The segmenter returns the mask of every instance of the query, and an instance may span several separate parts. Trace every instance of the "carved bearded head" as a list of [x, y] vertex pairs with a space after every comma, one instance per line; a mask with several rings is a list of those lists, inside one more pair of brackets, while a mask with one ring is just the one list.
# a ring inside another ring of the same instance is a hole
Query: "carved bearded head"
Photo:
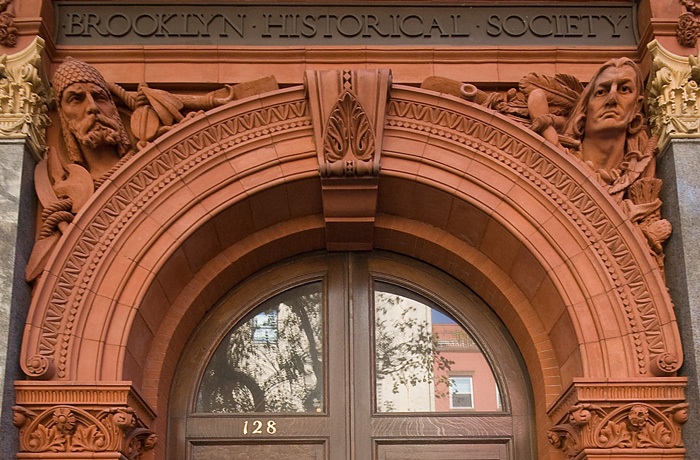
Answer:
[[92, 66], [84, 62], [69, 57], [58, 68], [53, 78], [53, 85], [69, 161], [81, 164], [85, 162], [80, 148], [96, 148], [104, 146], [114, 146], [119, 156], [123, 156], [130, 148], [130, 141], [122, 123], [106, 82], [100, 73]]

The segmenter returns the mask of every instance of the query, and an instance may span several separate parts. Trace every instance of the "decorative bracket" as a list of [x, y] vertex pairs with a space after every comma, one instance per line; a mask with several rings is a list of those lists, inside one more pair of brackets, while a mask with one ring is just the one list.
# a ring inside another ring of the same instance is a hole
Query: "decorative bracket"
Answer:
[[675, 55], [664, 49], [655, 39], [648, 45], [653, 61], [652, 69], [647, 86], [648, 95], [647, 99], [649, 119], [653, 134], [659, 136], [659, 151], [663, 152], [670, 139], [675, 138], [700, 138], [700, 57]]
[[51, 123], [47, 114], [49, 102], [51, 98], [50, 87], [41, 60], [41, 53], [44, 47], [44, 41], [37, 36], [32, 44], [24, 50], [16, 54], [0, 56], [0, 138], [7, 139], [26, 139], [37, 159], [41, 158], [46, 149], [46, 127]]
[[327, 249], [332, 250], [368, 250], [373, 248], [373, 238], [385, 112], [391, 86], [391, 72], [387, 69], [372, 70], [306, 71], [305, 84], [309, 100], [322, 185], [322, 198], [326, 227]]

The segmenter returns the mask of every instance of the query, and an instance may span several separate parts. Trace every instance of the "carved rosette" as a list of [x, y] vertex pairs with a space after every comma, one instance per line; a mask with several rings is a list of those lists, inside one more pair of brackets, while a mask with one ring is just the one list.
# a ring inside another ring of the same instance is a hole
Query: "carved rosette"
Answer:
[[49, 102], [51, 98], [50, 89], [46, 75], [41, 62], [41, 52], [44, 47], [44, 42], [41, 38], [37, 37], [28, 48], [16, 54], [0, 56], [0, 138], [10, 139], [15, 138], [26, 139], [38, 160], [46, 149], [46, 127], [51, 123], [47, 114]]
[[665, 50], [657, 41], [653, 41], [648, 46], [653, 59], [653, 66], [647, 87], [648, 94], [647, 101], [650, 125], [654, 134], [659, 136], [659, 147], [662, 153], [670, 138], [689, 137], [700, 137], [700, 68], [697, 58], [693, 56], [685, 57], [676, 55]]
[[143, 417], [151, 419], [152, 414], [143, 403], [136, 400], [131, 389], [124, 387], [91, 387], [73, 386], [68, 388], [55, 385], [37, 386], [17, 381], [17, 401], [22, 404], [13, 407], [13, 423], [19, 430], [20, 452], [28, 454], [60, 454], [60, 458], [70, 459], [76, 457], [84, 458], [86, 454], [111, 453], [133, 460], [139, 459], [145, 452], [153, 448], [157, 440], [155, 433], [148, 429]]
[[682, 439], [682, 427], [688, 419], [686, 402], [678, 402], [682, 397], [682, 386], [675, 379], [670, 387], [665, 388], [662, 382], [637, 382], [575, 383], [555, 407], [550, 410], [550, 415], [558, 416], [559, 422], [548, 431], [548, 439], [553, 446], [562, 451], [571, 459], [595, 458], [604, 451], [613, 458], [618, 455], [628, 457], [633, 449], [639, 458], [675, 458], [682, 459], [685, 451]]
[[371, 70], [317, 71], [306, 71], [305, 83], [314, 130], [314, 137], [322, 182], [322, 196], [328, 250], [367, 250], [372, 249], [377, 198], [377, 183], [381, 160], [381, 149], [386, 110], [391, 84], [391, 72], [387, 69]]

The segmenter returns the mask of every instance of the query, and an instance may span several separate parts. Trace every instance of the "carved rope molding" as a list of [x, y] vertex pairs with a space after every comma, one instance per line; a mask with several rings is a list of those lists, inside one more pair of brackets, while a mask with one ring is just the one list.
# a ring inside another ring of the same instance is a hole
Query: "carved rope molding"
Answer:
[[647, 101], [650, 125], [654, 134], [659, 136], [659, 148], [662, 153], [671, 138], [700, 137], [700, 68], [697, 57], [693, 56], [686, 57], [673, 54], [663, 48], [655, 39], [648, 45], [653, 61], [652, 69], [647, 86]]
[[44, 41], [37, 36], [32, 43], [24, 50], [16, 54], [0, 56], [0, 138], [8, 139], [25, 138], [37, 159], [41, 157], [46, 149], [46, 127], [51, 123], [47, 114], [48, 104], [51, 99], [50, 88], [41, 60], [41, 53], [44, 47]]
[[[41, 320], [41, 329], [35, 351], [24, 351], [24, 355], [36, 353], [21, 361], [24, 372], [31, 378], [50, 379], [55, 372], [59, 379], [66, 378], [68, 357], [75, 321], [81, 308], [85, 294], [93, 281], [96, 270], [117, 235], [142, 208], [172, 182], [200, 163], [216, 155], [223, 154], [238, 145], [255, 141], [263, 137], [311, 126], [305, 99], [298, 99], [254, 110], [249, 110], [236, 116], [205, 126], [184, 141], [166, 148], [117, 190], [92, 220], [87, 223], [74, 245], [71, 253], [59, 270], [55, 280], [47, 276], [43, 277], [37, 291], [50, 290], [45, 316]], [[36, 295], [33, 302], [40, 301]], [[191, 123], [198, 122], [196, 117]]]
[[544, 155], [506, 133], [491, 125], [456, 111], [406, 100], [392, 98], [388, 106], [387, 121], [388, 126], [424, 133], [466, 146], [478, 154], [485, 155], [507, 167], [542, 191], [554, 205], [560, 208], [581, 231], [605, 268], [619, 303], [624, 309], [636, 349], [637, 367], [639, 374], [646, 374], [650, 371], [659, 375], [667, 375], [676, 372], [680, 366], [682, 358], [668, 351], [662, 325], [649, 287], [644, 276], [645, 272], [639, 265], [620, 230], [595, 200], [581, 185], [557, 165], [548, 160]]

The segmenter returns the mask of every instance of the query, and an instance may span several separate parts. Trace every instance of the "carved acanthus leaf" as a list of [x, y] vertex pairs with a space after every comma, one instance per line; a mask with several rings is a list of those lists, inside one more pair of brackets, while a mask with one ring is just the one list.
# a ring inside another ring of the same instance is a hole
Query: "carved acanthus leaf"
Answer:
[[345, 91], [339, 98], [330, 115], [326, 126], [324, 140], [324, 153], [326, 162], [321, 167], [323, 176], [360, 176], [368, 174], [376, 174], [373, 168], [373, 158], [375, 151], [375, 142], [372, 125], [366, 113], [357, 99], [351, 91]]
[[29, 47], [17, 54], [0, 56], [0, 138], [25, 138], [38, 159], [46, 149], [46, 136], [45, 129], [51, 123], [47, 114], [50, 97], [50, 88], [41, 63], [41, 52], [44, 46], [44, 41], [38, 36]]
[[682, 448], [681, 427], [687, 420], [686, 404], [680, 404], [663, 411], [647, 403], [636, 402], [623, 405], [612, 410], [605, 410], [600, 407], [591, 405], [575, 405], [571, 407], [565, 419], [549, 431], [548, 437], [551, 444], [565, 453], [568, 458], [574, 458], [585, 449], [643, 449], [648, 448], [665, 449]]
[[662, 152], [671, 137], [691, 137], [700, 135], [700, 69], [698, 58], [694, 56], [685, 57], [673, 54], [664, 49], [657, 41], [653, 41], [648, 46], [653, 59], [653, 68], [649, 78], [647, 99], [650, 125], [653, 133], [659, 136], [659, 147]]
[[141, 427], [133, 409], [126, 407], [111, 408], [106, 410], [86, 409], [68, 405], [57, 405], [37, 413], [20, 406], [13, 407], [14, 414], [14, 423], [20, 430], [20, 451], [31, 453], [58, 452], [79, 452], [83, 453], [120, 452], [130, 460], [139, 458], [145, 451], [153, 448], [157, 439], [152, 431]]

